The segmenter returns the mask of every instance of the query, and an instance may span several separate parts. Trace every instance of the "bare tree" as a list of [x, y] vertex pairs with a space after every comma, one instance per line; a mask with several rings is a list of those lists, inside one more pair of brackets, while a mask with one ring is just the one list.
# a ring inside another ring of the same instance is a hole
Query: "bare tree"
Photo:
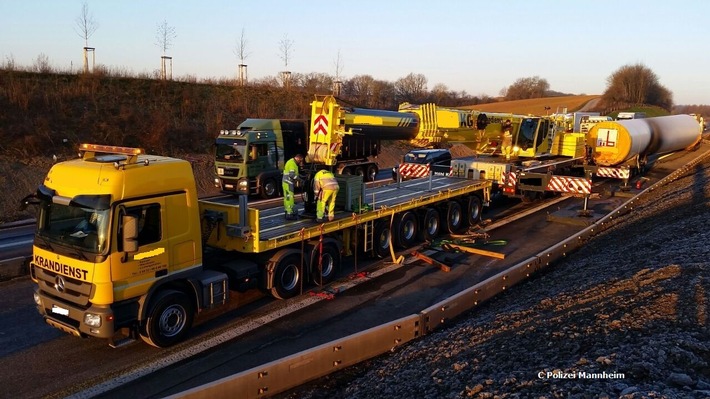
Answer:
[[[162, 23], [158, 24], [156, 34], [156, 44], [161, 50], [163, 55], [161, 57], [161, 67], [160, 76], [163, 80], [172, 78], [172, 57], [168, 57], [166, 54], [168, 49], [172, 46], [174, 39], [177, 37], [175, 28], [169, 25], [165, 19]], [[169, 61], [169, 68], [165, 63]]]
[[546, 93], [549, 89], [550, 86], [546, 79], [540, 78], [539, 76], [524, 78], [519, 79], [507, 88], [500, 91], [507, 101], [514, 100], [537, 98], [541, 98], [545, 97]]
[[240, 36], [235, 46], [234, 52], [240, 60], [240, 64], [244, 64], [246, 59], [250, 54], [247, 50], [247, 46], [248, 42], [245, 36], [245, 31], [243, 27]]
[[342, 77], [341, 75], [344, 68], [343, 61], [341, 55], [341, 50], [339, 49], [337, 53], [337, 55], [334, 61], [335, 75], [335, 79], [339, 81]]
[[288, 65], [291, 58], [292, 53], [293, 41], [289, 39], [287, 34], [279, 41], [279, 45], [280, 57], [284, 63], [285, 69], [288, 69]]
[[336, 59], [334, 60], [335, 74], [333, 85], [333, 94], [336, 96], [340, 96], [342, 89], [342, 84], [341, 75], [343, 68], [343, 64], [341, 56], [341, 52], [339, 48]]
[[673, 105], [672, 92], [660, 84], [657, 75], [650, 69], [642, 64], [637, 64], [633, 65], [624, 65], [607, 78], [608, 85], [603, 97], [606, 103], [613, 108], [623, 107], [631, 104], [635, 105], [650, 104], [659, 106], [670, 111]]
[[83, 61], [84, 73], [88, 73], [89, 71], [88, 53], [91, 51], [93, 55], [94, 49], [88, 46], [88, 40], [98, 28], [98, 24], [89, 10], [88, 4], [85, 1], [82, 5], [81, 13], [76, 19], [76, 32], [85, 42], [83, 57]]
[[411, 73], [403, 78], [397, 80], [394, 85], [396, 90], [397, 100], [401, 102], [406, 102], [419, 103], [424, 100], [427, 93], [427, 78], [422, 74], [417, 74]]
[[240, 59], [240, 63], [238, 67], [238, 80], [240, 85], [245, 85], [247, 80], [247, 73], [245, 61], [250, 53], [246, 51], [248, 42], [245, 36], [245, 30], [246, 29], [242, 28], [240, 37], [237, 41], [234, 52]]
[[98, 24], [95, 20], [93, 16], [89, 11], [88, 5], [85, 1], [82, 5], [81, 14], [77, 17], [75, 21], [77, 26], [76, 28], [76, 32], [85, 42], [85, 47], [88, 47], [88, 40], [98, 28]]
[[168, 49], [172, 46], [174, 40], [177, 36], [176, 33], [175, 28], [169, 25], [165, 19], [162, 23], [158, 24], [156, 34], [156, 44], [161, 50], [164, 56], [166, 54]]

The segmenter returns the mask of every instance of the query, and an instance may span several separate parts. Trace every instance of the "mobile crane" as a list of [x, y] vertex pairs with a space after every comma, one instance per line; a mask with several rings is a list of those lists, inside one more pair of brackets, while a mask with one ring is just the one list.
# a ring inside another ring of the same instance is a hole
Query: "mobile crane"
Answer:
[[[156, 347], [168, 347], [186, 338], [197, 313], [226, 304], [233, 293], [258, 288], [279, 299], [297, 296], [306, 284], [326, 284], [335, 277], [344, 256], [360, 253], [381, 257], [395, 256], [394, 248], [409, 248], [421, 239], [431, 239], [442, 233], [459, 231], [479, 222], [483, 206], [489, 202], [491, 182], [439, 176], [366, 189], [361, 176], [336, 175], [340, 184], [334, 220], [320, 223], [305, 218], [284, 222], [282, 206], [267, 208], [248, 204], [245, 195], [198, 199], [190, 162], [178, 159], [146, 154], [142, 149], [89, 144], [80, 145], [81, 158], [55, 164], [35, 193], [25, 198], [23, 204], [37, 204], [38, 212], [30, 275], [35, 284], [34, 299], [39, 313], [49, 325], [76, 336], [106, 338], [114, 347], [139, 338]], [[313, 101], [308, 158], [327, 167], [337, 167], [337, 152], [347, 134], [344, 111], [333, 101]], [[218, 251], [227, 260], [210, 262], [206, 251]]]
[[[521, 143], [524, 148], [520, 153], [524, 156], [532, 143], [527, 139], [530, 121], [524, 123], [524, 117], [512, 114], [480, 112], [439, 107], [434, 104], [415, 105], [407, 103], [402, 104], [397, 111], [344, 107], [333, 96], [317, 96], [314, 102], [319, 107], [335, 104], [341, 111], [340, 124], [344, 126], [342, 138], [329, 153], [335, 155], [327, 160], [340, 175], [362, 175], [365, 181], [374, 181], [379, 168], [375, 160], [381, 149], [382, 141], [403, 140], [418, 148], [437, 146], [447, 143], [460, 143], [483, 150], [495, 145], [504, 121], [511, 120], [516, 133], [520, 126], [525, 125]], [[310, 153], [307, 169], [315, 170], [325, 163], [321, 154], [329, 151], [320, 144], [325, 127], [323, 117], [318, 113], [312, 114], [310, 119], [295, 120], [273, 119], [246, 119], [235, 128], [221, 130], [216, 140], [215, 161], [215, 184], [221, 191], [229, 193], [257, 195], [267, 199], [279, 196], [281, 176], [285, 161], [298, 154]], [[313, 129], [319, 129], [320, 134], [313, 134]], [[541, 118], [535, 118], [533, 123], [538, 123]]]

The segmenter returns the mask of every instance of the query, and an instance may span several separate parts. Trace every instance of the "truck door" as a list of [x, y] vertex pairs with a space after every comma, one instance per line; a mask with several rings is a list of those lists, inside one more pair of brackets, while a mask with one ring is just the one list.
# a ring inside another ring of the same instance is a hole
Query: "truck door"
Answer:
[[[111, 264], [111, 279], [114, 285], [114, 300], [117, 301], [145, 294], [158, 277], [168, 275], [168, 239], [165, 233], [167, 225], [164, 219], [165, 205], [163, 198], [152, 198], [136, 201], [132, 201], [119, 206], [116, 215], [115, 225], [117, 234], [115, 243], [117, 251], [112, 254], [113, 258]], [[133, 254], [124, 254], [122, 246], [122, 219], [123, 215], [131, 215], [137, 218], [138, 232], [138, 251]]]

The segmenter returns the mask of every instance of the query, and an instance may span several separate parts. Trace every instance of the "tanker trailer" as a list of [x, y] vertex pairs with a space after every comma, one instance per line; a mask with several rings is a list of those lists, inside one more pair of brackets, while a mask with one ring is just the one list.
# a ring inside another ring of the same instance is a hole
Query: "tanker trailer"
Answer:
[[675, 115], [650, 118], [601, 122], [595, 125], [589, 132], [588, 143], [592, 150], [591, 156], [594, 163], [600, 166], [616, 166], [627, 165], [642, 168], [646, 163], [649, 156], [656, 156], [693, 147], [700, 139], [700, 130], [694, 118], [688, 115]]

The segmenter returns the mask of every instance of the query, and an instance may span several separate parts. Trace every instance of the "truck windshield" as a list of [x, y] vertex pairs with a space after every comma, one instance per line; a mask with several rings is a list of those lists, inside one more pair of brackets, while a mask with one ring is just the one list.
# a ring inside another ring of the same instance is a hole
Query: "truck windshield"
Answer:
[[425, 164], [431, 161], [431, 157], [427, 157], [427, 153], [413, 153], [411, 152], [404, 155], [404, 162], [406, 163]]
[[526, 118], [522, 123], [519, 130], [518, 141], [518, 145], [525, 150], [533, 146], [535, 134], [537, 129], [538, 119], [534, 118]]
[[[37, 236], [53, 244], [65, 245], [86, 252], [101, 254], [106, 249], [108, 241], [109, 221], [109, 209], [88, 208], [85, 204], [80, 205], [72, 201], [68, 204], [60, 204], [52, 202], [51, 198], [40, 197], [40, 206], [38, 219]], [[109, 201], [94, 201], [98, 204]], [[96, 197], [109, 197], [107, 196], [92, 196]]]
[[223, 161], [235, 163], [242, 163], [245, 161], [247, 153], [247, 141], [244, 139], [218, 139], [216, 143], [216, 161]]

